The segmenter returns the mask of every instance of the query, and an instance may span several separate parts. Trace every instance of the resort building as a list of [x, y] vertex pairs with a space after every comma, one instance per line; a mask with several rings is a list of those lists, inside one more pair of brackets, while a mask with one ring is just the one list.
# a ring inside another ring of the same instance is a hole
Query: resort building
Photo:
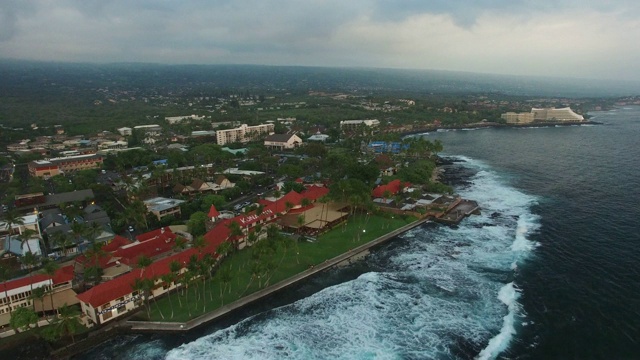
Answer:
[[501, 118], [505, 120], [509, 124], [523, 124], [532, 123], [534, 119], [533, 113], [522, 113], [508, 112], [501, 115]]
[[33, 161], [28, 164], [29, 174], [35, 177], [49, 177], [61, 174], [62, 173], [72, 172], [80, 170], [93, 169], [102, 167], [103, 159], [103, 155], [91, 154], [86, 155], [82, 155], [54, 158], [46, 160], [39, 160]]
[[549, 121], [584, 121], [584, 117], [572, 111], [570, 107], [563, 108], [533, 108], [531, 112], [534, 116], [534, 120]]
[[377, 128], [380, 124], [379, 120], [375, 119], [368, 119], [366, 120], [348, 120], [340, 121], [340, 127], [343, 132], [351, 132], [363, 127], [364, 126], [368, 128]]
[[223, 130], [217, 130], [216, 133], [217, 144], [221, 146], [232, 143], [237, 143], [235, 142], [244, 143], [258, 139], [260, 136], [268, 134], [274, 131], [276, 125], [272, 124], [264, 124], [253, 126], [248, 126], [247, 124], [243, 124], [236, 128]]
[[[208, 215], [213, 224], [212, 228], [204, 235], [205, 245], [204, 249], [189, 248], [179, 253], [167, 256], [174, 247], [175, 235], [167, 228], [160, 229], [138, 236], [136, 243], [129, 243], [126, 239], [117, 237], [102, 249], [110, 253], [100, 261], [106, 266], [105, 275], [117, 266], [126, 268], [126, 272], [111, 277], [109, 281], [99, 284], [78, 296], [83, 312], [93, 323], [103, 324], [137, 310], [145, 303], [145, 293], [135, 285], [142, 279], [152, 279], [153, 287], [147, 294], [147, 300], [155, 298], [182, 286], [181, 276], [186, 270], [187, 265], [191, 260], [199, 261], [207, 253], [217, 259], [219, 255], [216, 251], [222, 242], [229, 241], [240, 249], [249, 245], [246, 240], [250, 232], [262, 225], [273, 223], [280, 227], [282, 222], [288, 227], [309, 229], [314, 232], [343, 220], [349, 214], [332, 208], [327, 204], [313, 204], [330, 191], [327, 187], [311, 186], [301, 193], [293, 191], [274, 201], [262, 200], [260, 209], [230, 218], [225, 216], [212, 205]], [[169, 283], [161, 280], [162, 275], [170, 273], [170, 265], [174, 261], [182, 266], [176, 273], [177, 279]], [[143, 269], [133, 267], [143, 254], [156, 260], [149, 266]], [[242, 232], [240, 236], [232, 236], [232, 223], [236, 223]], [[262, 226], [262, 230], [256, 237], [256, 241], [266, 236], [266, 226]], [[301, 225], [292, 219], [296, 219], [301, 215], [308, 219]], [[286, 220], [284, 216], [287, 212], [291, 212], [290, 220]]]
[[56, 309], [64, 304], [71, 305], [78, 303], [75, 292], [71, 289], [73, 277], [73, 266], [67, 266], [57, 270], [53, 277], [43, 274], [38, 274], [8, 281], [0, 284], [0, 326], [5, 326], [9, 324], [11, 312], [21, 307], [31, 307], [35, 306], [36, 311], [51, 311], [51, 300], [47, 294], [42, 301], [37, 301], [34, 305], [34, 299], [32, 296], [32, 290], [40, 287], [44, 287], [46, 291], [52, 291], [54, 309]]
[[564, 108], [532, 108], [531, 112], [527, 113], [522, 113], [508, 112], [501, 115], [501, 118], [505, 120], [509, 124], [527, 124], [535, 122], [579, 122], [584, 121], [584, 117], [572, 111], [570, 107], [566, 107]]
[[[218, 246], [228, 238], [229, 230], [225, 228], [205, 237], [206, 245], [202, 250], [191, 248], [176, 254], [157, 260], [144, 269], [134, 268], [130, 271], [109, 281], [100, 284], [77, 296], [84, 314], [95, 324], [103, 324], [136, 310], [145, 303], [144, 291], [136, 287], [136, 282], [142, 279], [149, 279], [153, 281], [154, 286], [148, 294], [148, 300], [162, 295], [182, 285], [180, 275], [186, 271], [186, 265], [194, 256], [197, 261], [207, 254], [211, 254], [214, 258], [218, 256], [216, 252]], [[178, 277], [175, 281], [168, 283], [162, 281], [161, 276], [170, 273], [170, 264], [175, 261], [183, 266], [177, 273]], [[137, 252], [136, 246], [130, 246], [126, 248], [133, 254]], [[153, 245], [145, 247], [153, 250]]]

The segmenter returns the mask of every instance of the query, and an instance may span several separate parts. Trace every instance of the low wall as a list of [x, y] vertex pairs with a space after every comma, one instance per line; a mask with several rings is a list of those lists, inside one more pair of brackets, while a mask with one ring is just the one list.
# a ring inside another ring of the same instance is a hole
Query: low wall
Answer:
[[238, 300], [192, 320], [183, 323], [169, 322], [133, 321], [127, 321], [126, 324], [132, 331], [167, 331], [171, 332], [180, 331], [187, 331], [226, 315], [247, 305], [261, 299], [320, 272], [343, 264], [353, 258], [362, 257], [361, 253], [367, 252], [372, 248], [381, 244], [399, 235], [428, 221], [428, 219], [420, 219], [393, 231], [387, 234], [355, 248], [345, 253], [335, 257], [304, 271], [287, 279], [244, 297]]

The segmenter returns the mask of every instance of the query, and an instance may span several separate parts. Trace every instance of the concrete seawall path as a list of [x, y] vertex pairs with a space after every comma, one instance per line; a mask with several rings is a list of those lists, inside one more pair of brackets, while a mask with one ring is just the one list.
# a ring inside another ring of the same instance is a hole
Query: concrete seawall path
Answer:
[[347, 252], [326, 261], [289, 278], [266, 288], [244, 297], [234, 302], [219, 308], [208, 313], [186, 322], [127, 321], [123, 325], [132, 331], [147, 332], [172, 332], [187, 331], [212, 321], [285, 288], [306, 279], [311, 276], [323, 271], [334, 267], [352, 258], [357, 257], [362, 253], [395, 237], [428, 221], [428, 218], [424, 218], [415, 221], [367, 243], [359, 246]]

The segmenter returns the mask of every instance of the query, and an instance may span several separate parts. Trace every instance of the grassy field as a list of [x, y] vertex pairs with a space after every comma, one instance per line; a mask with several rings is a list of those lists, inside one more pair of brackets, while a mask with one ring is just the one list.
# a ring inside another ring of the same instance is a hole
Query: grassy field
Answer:
[[229, 267], [233, 279], [225, 286], [218, 276], [214, 276], [205, 282], [199, 281], [186, 291], [179, 290], [150, 303], [150, 318], [148, 319], [145, 311], [140, 312], [137, 318], [141, 320], [184, 322], [237, 300], [256, 291], [290, 277], [358, 246], [364, 244], [416, 220], [413, 216], [405, 219], [399, 217], [389, 218], [374, 216], [355, 215], [350, 218], [346, 224], [340, 225], [319, 237], [315, 242], [300, 241], [294, 246], [278, 247], [274, 255], [276, 266], [268, 275], [268, 280], [252, 278], [253, 247], [237, 252], [223, 261], [221, 268]]

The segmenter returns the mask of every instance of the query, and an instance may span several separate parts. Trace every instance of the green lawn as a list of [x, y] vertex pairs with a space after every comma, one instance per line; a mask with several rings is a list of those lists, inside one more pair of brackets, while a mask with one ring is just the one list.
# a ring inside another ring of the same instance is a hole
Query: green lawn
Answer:
[[[223, 284], [217, 275], [206, 281], [204, 296], [202, 291], [203, 281], [197, 281], [197, 286], [191, 285], [187, 292], [180, 291], [170, 294], [171, 304], [168, 295], [150, 303], [150, 319], [154, 321], [172, 321], [183, 322], [230, 303], [263, 288], [295, 275], [307, 269], [312, 265], [316, 265], [341, 254], [351, 249], [375, 239], [407, 224], [417, 219], [411, 217], [404, 219], [400, 217], [388, 218], [380, 216], [371, 216], [367, 219], [364, 215], [355, 215], [350, 218], [345, 226], [340, 225], [319, 237], [316, 242], [299, 241], [296, 246], [278, 247], [274, 255], [276, 267], [268, 277], [268, 283], [264, 278], [261, 282], [251, 276], [251, 267], [254, 248], [244, 249], [230, 256], [221, 264], [222, 268], [227, 267], [231, 269], [232, 279], [221, 297], [221, 288]], [[142, 311], [137, 318], [147, 320], [146, 312]], [[171, 317], [172, 310], [171, 303], [173, 303], [173, 317]], [[165, 316], [164, 320], [159, 312]], [[182, 303], [180, 307], [178, 299]]]

